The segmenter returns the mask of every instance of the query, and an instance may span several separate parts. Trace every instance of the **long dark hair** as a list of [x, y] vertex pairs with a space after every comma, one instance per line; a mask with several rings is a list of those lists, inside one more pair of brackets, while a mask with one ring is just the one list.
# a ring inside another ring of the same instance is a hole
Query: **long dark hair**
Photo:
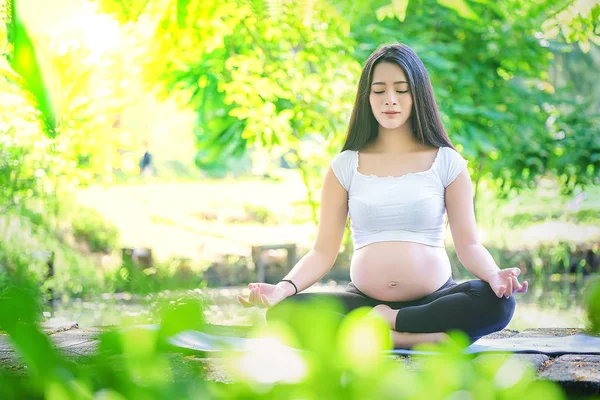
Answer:
[[413, 101], [411, 120], [414, 134], [421, 142], [437, 147], [449, 147], [454, 148], [444, 128], [441, 120], [428, 74], [423, 63], [414, 51], [405, 44], [397, 43], [383, 46], [379, 48], [369, 56], [364, 65], [358, 86], [358, 90], [349, 125], [345, 142], [342, 151], [348, 150], [360, 150], [378, 136], [378, 123], [373, 114], [369, 99], [372, 80], [372, 73], [376, 65], [382, 62], [387, 62], [396, 64], [402, 68], [406, 74]]

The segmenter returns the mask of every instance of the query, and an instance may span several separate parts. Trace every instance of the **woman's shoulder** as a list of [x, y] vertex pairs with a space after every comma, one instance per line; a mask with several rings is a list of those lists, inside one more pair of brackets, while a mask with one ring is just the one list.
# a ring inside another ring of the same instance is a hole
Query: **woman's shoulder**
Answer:
[[332, 160], [332, 163], [348, 162], [354, 159], [355, 156], [357, 152], [356, 150], [352, 150], [348, 149], [340, 152], [335, 155]]
[[459, 161], [464, 160], [464, 158], [460, 152], [453, 148], [449, 146], [444, 146], [439, 148], [441, 154], [443, 154], [445, 158], [449, 161]]
[[447, 146], [440, 148], [440, 159], [438, 163], [439, 166], [438, 173], [445, 187], [447, 187], [456, 177], [460, 172], [468, 163], [458, 151], [451, 147]]
[[356, 168], [356, 151], [352, 150], [346, 150], [339, 153], [334, 157], [330, 163], [332, 169], [334, 173], [344, 188], [349, 191], [352, 178], [354, 174], [353, 173]]

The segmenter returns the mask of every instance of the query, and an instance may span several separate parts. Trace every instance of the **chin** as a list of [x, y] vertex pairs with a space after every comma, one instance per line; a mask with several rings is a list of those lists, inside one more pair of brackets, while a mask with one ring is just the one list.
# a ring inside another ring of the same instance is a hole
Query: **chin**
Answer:
[[388, 129], [396, 129], [402, 126], [406, 121], [398, 121], [400, 122], [392, 121], [383, 121], [385, 122], [380, 122], [380, 124], [383, 128]]

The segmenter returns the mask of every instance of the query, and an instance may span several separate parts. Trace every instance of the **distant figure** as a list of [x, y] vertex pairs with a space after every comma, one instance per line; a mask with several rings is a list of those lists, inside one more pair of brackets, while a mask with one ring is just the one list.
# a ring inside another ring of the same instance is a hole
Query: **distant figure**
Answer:
[[148, 143], [149, 142], [145, 141], [143, 143], [145, 151], [141, 159], [139, 164], [140, 170], [140, 174], [147, 175], [148, 175], [153, 173], [153, 169], [151, 164], [152, 162], [152, 156], [149, 151], [148, 148]]
[[566, 208], [573, 211], [579, 211], [581, 207], [581, 203], [586, 196], [586, 192], [583, 192], [575, 196], [573, 200], [568, 203], [567, 202]]

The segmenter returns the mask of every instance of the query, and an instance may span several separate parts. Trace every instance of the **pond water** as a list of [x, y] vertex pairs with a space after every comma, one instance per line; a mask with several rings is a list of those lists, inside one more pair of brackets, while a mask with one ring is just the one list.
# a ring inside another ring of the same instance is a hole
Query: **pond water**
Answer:
[[[238, 304], [236, 296], [240, 294], [247, 297], [248, 291], [246, 287], [214, 288], [198, 289], [191, 291], [165, 291], [157, 294], [142, 296], [123, 294], [105, 295], [99, 298], [86, 300], [77, 299], [64, 303], [55, 303], [54, 307], [46, 310], [46, 317], [62, 318], [78, 322], [81, 327], [104, 326], [127, 324], [144, 324], [157, 322], [156, 313], [159, 303], [190, 295], [207, 300], [207, 306], [204, 311], [205, 317], [209, 323], [221, 325], [242, 325], [246, 326], [263, 324], [266, 310], [257, 308], [245, 308]], [[584, 306], [584, 292], [590, 277], [562, 275], [554, 275], [546, 278], [526, 278], [529, 282], [529, 291], [524, 294], [517, 294], [517, 309], [507, 328], [520, 331], [530, 328], [585, 328], [586, 316]], [[331, 281], [327, 284], [317, 283], [305, 292], [343, 291], [347, 283]]]

